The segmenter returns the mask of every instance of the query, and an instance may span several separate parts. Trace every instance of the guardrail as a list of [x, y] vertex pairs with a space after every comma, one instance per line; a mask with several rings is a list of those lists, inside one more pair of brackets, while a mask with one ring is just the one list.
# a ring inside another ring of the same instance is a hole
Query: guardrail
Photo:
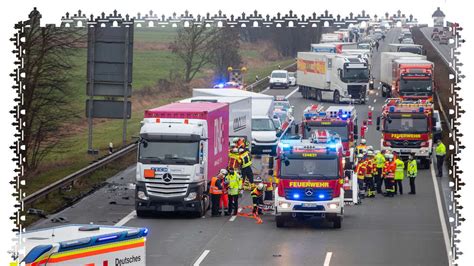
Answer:
[[137, 149], [137, 144], [138, 143], [134, 142], [115, 152], [108, 156], [93, 163], [88, 166], [77, 171], [37, 191], [26, 197], [22, 200], [23, 205], [29, 205], [40, 199], [45, 197], [49, 194], [62, 188], [72, 184], [78, 179], [84, 176], [93, 172], [98, 169], [115, 160], [120, 158], [129, 153]]
[[[268, 86], [269, 80], [269, 76], [266, 76], [266, 77], [259, 80], [249, 85], [244, 88], [245, 90], [254, 92], [258, 92], [262, 90], [266, 87]], [[282, 68], [285, 70], [287, 70], [292, 67], [296, 66], [296, 62]]]

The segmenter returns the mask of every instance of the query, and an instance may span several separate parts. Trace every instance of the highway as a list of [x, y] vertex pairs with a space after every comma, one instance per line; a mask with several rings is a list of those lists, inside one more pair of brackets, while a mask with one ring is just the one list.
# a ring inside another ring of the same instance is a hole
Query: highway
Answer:
[[[165, 215], [147, 218], [139, 218], [134, 215], [133, 183], [135, 175], [135, 166], [130, 167], [109, 180], [110, 184], [53, 217], [62, 216], [68, 218], [71, 223], [114, 224], [149, 228], [149, 235], [147, 241], [147, 265], [400, 265], [449, 265], [447, 251], [449, 244], [440, 217], [444, 217], [439, 197], [435, 193], [438, 189], [432, 165], [431, 169], [419, 170], [416, 195], [409, 195], [408, 179], [404, 180], [404, 195], [388, 198], [378, 195], [372, 199], [365, 199], [360, 206], [346, 206], [342, 229], [333, 229], [331, 224], [321, 223], [298, 222], [287, 228], [276, 228], [273, 215], [267, 214], [262, 216], [263, 223], [258, 225], [254, 219], [239, 216], [235, 217], [226, 216], [211, 218], [209, 212], [203, 218], [191, 218], [178, 215]], [[295, 108], [294, 112], [297, 120], [301, 119], [304, 108], [316, 101], [303, 99], [296, 87], [283, 90], [264, 90], [267, 95], [289, 95], [290, 102]], [[360, 123], [366, 118], [369, 106], [374, 108], [374, 118], [380, 111], [384, 101], [378, 89], [371, 94], [368, 105], [356, 105]], [[378, 82], [380, 58], [378, 52], [387, 50], [387, 44], [396, 41], [400, 30], [394, 29], [389, 32], [385, 40], [374, 54], [374, 74]], [[374, 126], [370, 126], [367, 135], [368, 144], [376, 149], [380, 147], [380, 132], [376, 131]], [[32, 228], [56, 226], [47, 219], [36, 224]], [[246, 193], [239, 205], [244, 206], [250, 205], [250, 196]], [[327, 107], [333, 103], [322, 103]]]

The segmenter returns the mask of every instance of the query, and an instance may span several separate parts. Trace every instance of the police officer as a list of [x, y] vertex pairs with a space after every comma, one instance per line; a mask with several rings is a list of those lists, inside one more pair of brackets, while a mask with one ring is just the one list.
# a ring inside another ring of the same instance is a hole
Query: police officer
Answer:
[[381, 194], [382, 192], [382, 183], [383, 181], [382, 174], [385, 163], [386, 160], [384, 155], [378, 150], [374, 152], [376, 154], [374, 159], [376, 167], [376, 171], [374, 176], [375, 178], [375, 182], [377, 193]]
[[394, 175], [395, 183], [395, 194], [397, 194], [397, 190], [399, 190], [401, 196], [403, 193], [403, 187], [402, 182], [404, 178], [404, 172], [405, 166], [404, 162], [399, 158], [401, 157], [397, 157], [395, 161], [395, 167], [396, 165], [395, 172], [395, 177]]
[[228, 194], [229, 202], [228, 209], [228, 213], [233, 215], [237, 215], [238, 209], [238, 197], [242, 190], [242, 186], [243, 184], [241, 176], [236, 172], [235, 172], [233, 168], [229, 168], [229, 170], [228, 174], [225, 179], [225, 183], [227, 184], [228, 188], [227, 192]]
[[413, 155], [414, 154], [410, 154], [407, 166], [407, 176], [409, 177], [410, 185], [410, 190], [409, 194], [416, 194], [415, 181], [415, 179], [417, 175], [417, 162]]
[[442, 143], [441, 139], [438, 139], [437, 144], [436, 150], [435, 151], [436, 153], [437, 163], [438, 177], [442, 177], [443, 171], [443, 165], [446, 154], [446, 148], [444, 144]]
[[241, 148], [239, 151], [241, 160], [242, 168], [241, 170], [242, 178], [247, 179], [248, 179], [250, 183], [253, 183], [254, 182], [253, 173], [251, 166], [252, 166], [252, 161], [249, 152], [246, 150]]

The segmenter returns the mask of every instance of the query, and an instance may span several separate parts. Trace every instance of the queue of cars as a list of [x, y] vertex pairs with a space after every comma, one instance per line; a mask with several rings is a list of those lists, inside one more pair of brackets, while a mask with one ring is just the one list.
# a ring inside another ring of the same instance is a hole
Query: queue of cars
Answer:
[[431, 37], [432, 40], [434, 41], [438, 41], [440, 45], [441, 44], [449, 44], [449, 31], [446, 31], [442, 29], [434, 27], [433, 30]]

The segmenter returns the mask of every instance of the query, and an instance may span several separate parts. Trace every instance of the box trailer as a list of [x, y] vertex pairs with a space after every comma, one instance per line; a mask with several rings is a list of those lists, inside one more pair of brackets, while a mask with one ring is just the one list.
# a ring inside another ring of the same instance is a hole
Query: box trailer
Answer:
[[140, 138], [138, 146], [138, 159], [136, 171], [136, 210], [138, 216], [142, 216], [149, 212], [171, 212], [186, 211], [193, 212], [200, 217], [206, 213], [209, 205], [209, 199], [207, 193], [207, 182], [222, 169], [227, 167], [228, 162], [229, 136], [229, 105], [225, 103], [198, 102], [190, 103], [173, 103], [145, 111], [144, 122], [140, 131]]
[[119, 265], [142, 266], [146, 266], [146, 237], [148, 233], [148, 229], [144, 228], [139, 228], [99, 225], [67, 225], [30, 231], [21, 234], [19, 237], [24, 240], [23, 245], [19, 247], [25, 249], [24, 255], [19, 254], [18, 261], [24, 265], [29, 266], [44, 265], [65, 266], [88, 265]]
[[311, 98], [319, 101], [328, 100], [338, 103], [343, 101], [364, 103], [368, 100], [367, 89], [369, 81], [369, 72], [368, 63], [364, 60], [355, 55], [345, 55], [330, 53], [298, 52], [297, 73], [298, 78], [297, 83], [300, 87], [303, 98]]
[[197, 102], [210, 102], [229, 103], [229, 138], [232, 139], [236, 137], [242, 137], [246, 139], [250, 142], [252, 141], [252, 99], [249, 97], [232, 97], [210, 96], [196, 96], [198, 97], [187, 98], [178, 102], [184, 103]]

